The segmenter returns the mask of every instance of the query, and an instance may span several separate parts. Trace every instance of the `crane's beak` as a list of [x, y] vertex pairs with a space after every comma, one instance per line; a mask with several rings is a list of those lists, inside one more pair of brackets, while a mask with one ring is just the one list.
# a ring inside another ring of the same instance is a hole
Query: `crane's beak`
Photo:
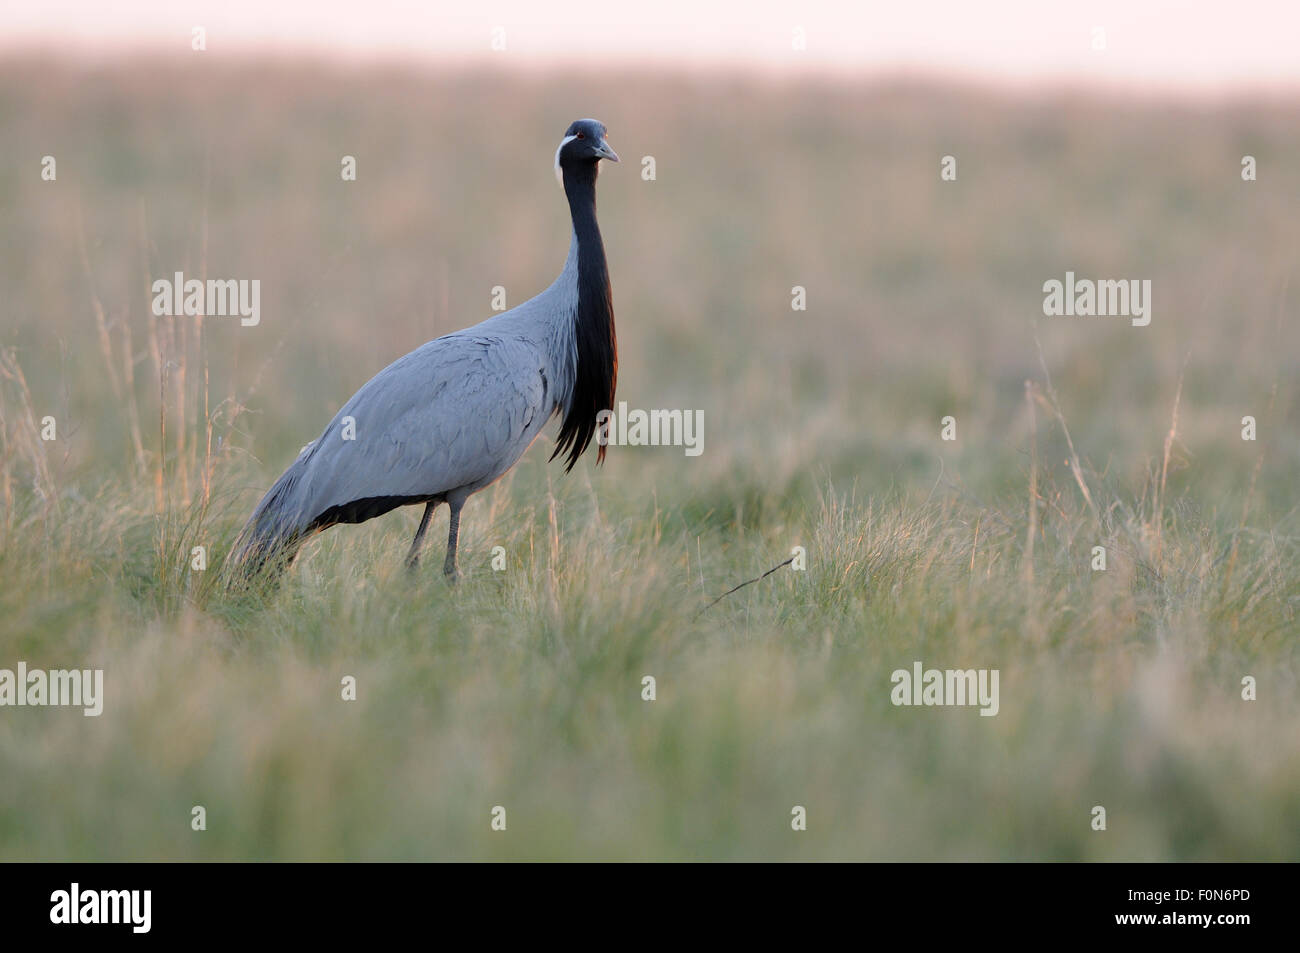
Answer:
[[618, 156], [608, 144], [608, 143], [602, 140], [596, 151], [598, 157], [604, 158], [616, 163], [620, 161]]

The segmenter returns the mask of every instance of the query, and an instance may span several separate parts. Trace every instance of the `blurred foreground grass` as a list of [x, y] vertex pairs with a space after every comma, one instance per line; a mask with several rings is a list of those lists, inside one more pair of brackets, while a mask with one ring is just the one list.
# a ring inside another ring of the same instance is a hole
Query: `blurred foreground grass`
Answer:
[[[0, 859], [688, 858], [1293, 860], [1300, 856], [1300, 678], [1295, 635], [1300, 596], [1295, 251], [1300, 245], [1300, 138], [1291, 103], [1129, 103], [907, 85], [798, 85], [725, 77], [546, 78], [217, 62], [140, 68], [10, 63], [0, 68], [1, 347], [0, 667], [103, 667], [106, 710], [0, 709]], [[704, 455], [668, 448], [612, 448], [606, 467], [547, 468], [544, 445], [466, 509], [461, 542], [466, 581], [453, 592], [438, 575], [445, 509], [418, 580], [400, 570], [419, 509], [320, 536], [276, 594], [231, 600], [189, 567], [191, 546], [206, 545], [214, 568], [259, 494], [365, 378], [422, 341], [485, 317], [494, 284], [515, 304], [549, 283], [567, 248], [567, 217], [549, 163], [564, 125], [583, 114], [604, 119], [625, 162], [601, 175], [600, 204], [619, 317], [620, 397], [632, 406], [704, 409]], [[175, 272], [262, 280], [262, 325], [151, 318], [147, 283]], [[1065, 274], [1153, 279], [1154, 321], [1042, 318], [1042, 284]], [[891, 706], [889, 674], [912, 665], [1001, 670], [1000, 713]], [[782, 561], [796, 544], [808, 548], [808, 572], [782, 571], [698, 613], [716, 595]], [[1071, 472], [1065, 420], [1093, 506]], [[339, 180], [341, 156], [358, 156], [357, 182]], [[1258, 157], [1260, 181], [1240, 180], [1243, 154]], [[940, 183], [939, 160], [958, 157], [958, 181]], [[791, 286], [807, 287], [808, 312], [790, 312]], [[956, 416], [958, 440], [939, 441], [939, 418]], [[207, 807], [208, 831], [190, 831], [190, 808]], [[507, 807], [508, 831], [489, 830], [492, 806]], [[808, 831], [790, 831], [792, 806], [808, 808]], [[1107, 546], [1108, 570], [1091, 572], [1092, 546]], [[1108, 831], [1089, 829], [1093, 805], [1107, 807]], [[36, 435], [45, 414], [59, 421], [54, 443]], [[1245, 414], [1258, 418], [1259, 440], [1239, 439]], [[40, 180], [43, 155], [57, 156], [58, 180]], [[357, 677], [357, 702], [339, 699], [344, 675]], [[1243, 676], [1258, 679], [1258, 701], [1240, 699]], [[507, 571], [489, 569], [492, 546], [506, 549]], [[656, 180], [638, 175], [642, 155], [656, 156]], [[641, 701], [643, 675], [657, 679], [657, 700]]]

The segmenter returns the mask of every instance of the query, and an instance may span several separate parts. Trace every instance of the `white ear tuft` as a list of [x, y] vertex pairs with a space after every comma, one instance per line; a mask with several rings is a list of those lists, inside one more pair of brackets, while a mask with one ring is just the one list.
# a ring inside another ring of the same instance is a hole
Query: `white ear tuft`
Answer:
[[561, 150], [570, 142], [574, 140], [576, 136], [571, 135], [563, 138], [556, 150], [555, 161], [554, 165], [557, 182], [563, 185], [562, 172], [559, 159]]

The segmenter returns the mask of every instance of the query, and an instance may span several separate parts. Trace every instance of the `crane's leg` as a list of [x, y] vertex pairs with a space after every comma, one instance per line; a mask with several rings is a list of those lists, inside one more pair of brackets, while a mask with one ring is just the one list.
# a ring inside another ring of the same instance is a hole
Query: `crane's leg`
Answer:
[[437, 501], [431, 501], [427, 505], [406, 560], [406, 566], [409, 570], [413, 570], [417, 567], [424, 536], [426, 532], [432, 515], [437, 505]]
[[452, 583], [456, 582], [459, 577], [456, 558], [460, 513], [464, 503], [464, 499], [448, 499], [450, 514], [448, 547], [444, 567], [444, 573]]

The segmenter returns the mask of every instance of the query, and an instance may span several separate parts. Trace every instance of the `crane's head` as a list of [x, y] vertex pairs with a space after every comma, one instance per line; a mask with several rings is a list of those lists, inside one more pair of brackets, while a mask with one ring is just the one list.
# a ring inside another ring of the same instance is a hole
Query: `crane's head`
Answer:
[[606, 141], [607, 127], [602, 123], [593, 119], [581, 119], [571, 124], [566, 131], [556, 151], [555, 164], [555, 172], [558, 181], [563, 182], [563, 170], [567, 167], [577, 167], [581, 165], [595, 165], [601, 158], [616, 162], [620, 161], [618, 156]]

